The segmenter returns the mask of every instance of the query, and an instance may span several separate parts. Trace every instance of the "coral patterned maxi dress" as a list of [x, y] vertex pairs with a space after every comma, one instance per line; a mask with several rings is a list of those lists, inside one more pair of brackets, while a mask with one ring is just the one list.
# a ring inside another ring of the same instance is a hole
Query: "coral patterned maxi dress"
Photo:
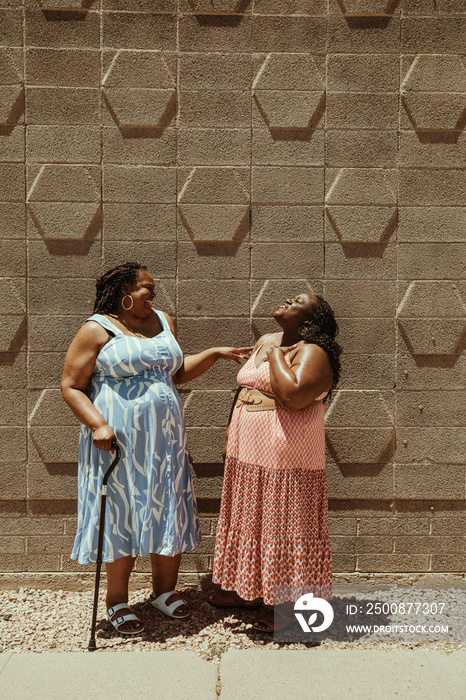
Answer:
[[[328, 506], [325, 463], [324, 411], [322, 401], [326, 392], [309, 407], [296, 411], [285, 409], [247, 411], [244, 402], [234, 408], [229, 433], [220, 516], [217, 530], [213, 579], [224, 590], [233, 590], [247, 601], [261, 596], [266, 604], [279, 604], [289, 600], [296, 601], [303, 593], [311, 592], [317, 596], [330, 599], [332, 594], [332, 570], [328, 531]], [[242, 386], [272, 392], [268, 363], [264, 362], [257, 368], [255, 364], [257, 350], [239, 372], [238, 383]], [[285, 358], [290, 367], [288, 353]]]

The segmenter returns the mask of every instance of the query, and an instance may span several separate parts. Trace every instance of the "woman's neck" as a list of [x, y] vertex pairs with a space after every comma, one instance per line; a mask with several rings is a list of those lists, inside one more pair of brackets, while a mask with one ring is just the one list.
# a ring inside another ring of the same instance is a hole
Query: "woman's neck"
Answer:
[[299, 329], [294, 328], [283, 329], [282, 346], [288, 346], [293, 345], [303, 339], [299, 334]]

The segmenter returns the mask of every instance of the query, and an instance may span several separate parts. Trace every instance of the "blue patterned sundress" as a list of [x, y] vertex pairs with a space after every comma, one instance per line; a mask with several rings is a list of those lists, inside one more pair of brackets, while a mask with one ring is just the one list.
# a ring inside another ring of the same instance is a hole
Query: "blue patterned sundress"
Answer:
[[[126, 335], [103, 315], [95, 314], [86, 320], [96, 321], [114, 336], [104, 346], [97, 356], [88, 392], [92, 403], [116, 434], [121, 450], [121, 459], [109, 479], [107, 497], [103, 550], [103, 562], [110, 562], [127, 555], [134, 556], [155, 553], [170, 556], [195, 549], [201, 540], [198, 513], [192, 485], [182, 404], [172, 378], [182, 363], [183, 355], [163, 313], [157, 312], [163, 331], [153, 338], [140, 338]], [[82, 564], [94, 563], [97, 558], [98, 533], [103, 475], [113, 459], [110, 452], [96, 449], [92, 441], [92, 431], [81, 423], [79, 447], [78, 491], [78, 528], [71, 558]]]

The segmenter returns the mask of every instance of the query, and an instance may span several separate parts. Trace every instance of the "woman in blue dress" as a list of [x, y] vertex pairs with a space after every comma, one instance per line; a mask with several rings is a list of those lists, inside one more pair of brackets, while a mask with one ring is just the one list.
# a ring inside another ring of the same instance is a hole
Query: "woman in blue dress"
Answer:
[[107, 617], [116, 630], [125, 635], [139, 634], [144, 627], [128, 606], [128, 583], [136, 556], [151, 555], [153, 587], [152, 605], [171, 617], [182, 618], [190, 615], [187, 606], [175, 589], [182, 552], [194, 550], [200, 541], [199, 519], [192, 487], [182, 405], [175, 384], [189, 381], [201, 375], [220, 358], [240, 361], [249, 348], [215, 347], [185, 358], [177, 341], [173, 323], [168, 315], [151, 307], [155, 296], [154, 279], [145, 266], [134, 263], [126, 263], [107, 272], [97, 281], [94, 313], [76, 334], [67, 353], [61, 387], [64, 398], [81, 424], [79, 455], [78, 527], [72, 557], [82, 564], [95, 563], [97, 554], [102, 478], [111, 461], [112, 441], [117, 440], [121, 450], [121, 458], [109, 482], [103, 551], [107, 574]]

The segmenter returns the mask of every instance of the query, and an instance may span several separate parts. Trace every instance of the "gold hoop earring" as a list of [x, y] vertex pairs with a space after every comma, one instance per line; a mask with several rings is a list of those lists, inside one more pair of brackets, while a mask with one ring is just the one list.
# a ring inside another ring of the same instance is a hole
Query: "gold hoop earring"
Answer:
[[[121, 301], [122, 307], [125, 310], [130, 310], [133, 306], [134, 302], [133, 298], [129, 295], [125, 295]], [[126, 307], [124, 305], [124, 301], [126, 298], [130, 298], [131, 302], [130, 306]]]

